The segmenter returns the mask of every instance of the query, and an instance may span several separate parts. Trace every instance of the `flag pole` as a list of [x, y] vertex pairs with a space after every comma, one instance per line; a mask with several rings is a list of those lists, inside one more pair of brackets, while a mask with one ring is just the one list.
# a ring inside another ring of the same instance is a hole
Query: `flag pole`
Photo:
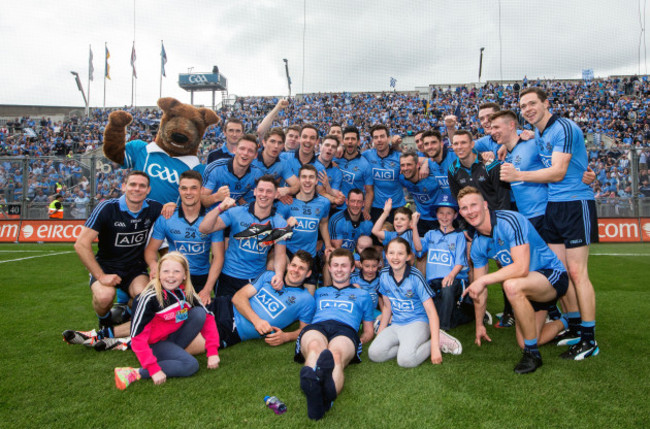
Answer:
[[103, 85], [104, 83], [103, 90], [103, 110], [107, 109], [106, 108], [106, 80], [108, 72], [108, 62], [107, 64], [108, 59], [108, 55], [107, 42], [105, 42], [105, 65], [104, 76]]
[[93, 73], [92, 66], [92, 47], [90, 43], [89, 45], [89, 60], [88, 81], [88, 95], [87, 102], [85, 110], [86, 117], [89, 117], [90, 91], [91, 73]]
[[164, 47], [163, 40], [161, 40], [161, 62], [160, 81], [159, 94], [159, 98], [162, 98], [162, 82], [164, 67], [164, 59], [163, 55], [164, 51]]

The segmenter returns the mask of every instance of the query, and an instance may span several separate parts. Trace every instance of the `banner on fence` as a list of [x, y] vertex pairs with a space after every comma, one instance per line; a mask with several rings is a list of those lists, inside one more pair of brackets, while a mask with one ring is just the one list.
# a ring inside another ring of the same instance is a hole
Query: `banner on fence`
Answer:
[[644, 225], [648, 231], [644, 232], [643, 241], [650, 241], [650, 219], [641, 219], [641, 223], [638, 219], [632, 218], [598, 218], [598, 229], [600, 242], [639, 242], [642, 240], [641, 231], [641, 225]]

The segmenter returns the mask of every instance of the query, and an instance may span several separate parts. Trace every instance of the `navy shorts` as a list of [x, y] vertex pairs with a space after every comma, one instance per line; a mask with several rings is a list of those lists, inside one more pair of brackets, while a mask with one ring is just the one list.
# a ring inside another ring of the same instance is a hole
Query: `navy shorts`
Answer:
[[[124, 291], [125, 293], [129, 294], [129, 287], [135, 278], [141, 275], [149, 276], [146, 267], [141, 267], [133, 269], [129, 271], [114, 270], [109, 268], [104, 267], [100, 265], [105, 274], [117, 274], [121, 279], [121, 283], [115, 287]], [[98, 280], [91, 274], [89, 276], [89, 286], [93, 286], [91, 285]]]
[[545, 216], [543, 215], [542, 215], [534, 217], [528, 219], [540, 236], [546, 241], [544, 234]]
[[536, 271], [538, 272], [546, 277], [556, 292], [556, 298], [548, 302], [542, 303], [534, 301], [530, 301], [534, 311], [548, 311], [554, 307], [558, 299], [565, 295], [568, 289], [568, 276], [566, 271], [547, 269], [541, 269]]
[[218, 283], [215, 294], [217, 296], [228, 296], [232, 297], [236, 292], [246, 285], [252, 282], [253, 279], [241, 279], [230, 276], [222, 272], [218, 280]]
[[544, 234], [541, 236], [550, 244], [564, 244], [566, 248], [573, 248], [585, 246], [598, 242], [598, 226], [596, 208], [594, 200], [576, 200], [578, 201], [556, 202], [548, 202], [544, 222]]
[[198, 293], [204, 288], [207, 281], [208, 275], [209, 274], [206, 274], [202, 275], [190, 275], [193, 287], [196, 293]]
[[241, 339], [236, 329], [234, 322], [234, 314], [232, 300], [231, 296], [218, 296], [213, 299], [206, 308], [214, 314], [216, 326], [219, 334], [221, 348], [225, 348], [241, 342]]
[[356, 353], [351, 362], [352, 363], [357, 363], [361, 362], [362, 345], [357, 331], [346, 324], [333, 320], [327, 320], [306, 326], [302, 330], [296, 341], [296, 345], [294, 357], [294, 361], [300, 363], [304, 363], [305, 359], [300, 350], [300, 342], [303, 334], [314, 329], [324, 335], [329, 342], [334, 338], [340, 336], [344, 336], [350, 339], [353, 343], [356, 350]]

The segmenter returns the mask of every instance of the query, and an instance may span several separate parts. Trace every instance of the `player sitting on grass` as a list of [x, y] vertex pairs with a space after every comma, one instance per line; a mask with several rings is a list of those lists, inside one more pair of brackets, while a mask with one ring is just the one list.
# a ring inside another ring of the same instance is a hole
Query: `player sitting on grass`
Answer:
[[188, 261], [178, 252], [170, 252], [161, 258], [158, 264], [157, 276], [147, 286], [140, 296], [138, 300], [131, 327], [132, 347], [142, 367], [137, 369], [129, 367], [115, 368], [115, 381], [118, 389], [124, 390], [133, 382], [143, 378], [151, 378], [156, 385], [164, 383], [167, 377], [187, 377], [198, 371], [199, 367], [198, 361], [184, 350], [200, 331], [206, 340], [207, 358], [208, 369], [216, 369], [219, 364], [218, 348], [219, 336], [214, 323], [214, 315], [203, 306], [200, 299], [194, 290], [191, 282]]
[[[300, 372], [300, 386], [307, 399], [308, 418], [316, 420], [321, 419], [343, 388], [344, 380], [344, 369], [350, 362], [359, 363], [363, 344], [369, 342], [374, 335], [372, 323], [373, 319], [372, 299], [366, 290], [354, 287], [349, 283], [354, 264], [353, 256], [348, 249], [336, 249], [329, 256], [328, 267], [331, 274], [333, 285], [317, 289], [315, 294], [316, 310], [312, 323], [303, 329], [296, 343], [295, 361], [305, 363]], [[358, 330], [363, 319], [363, 334], [359, 339]]]
[[[521, 374], [533, 372], [543, 364], [538, 347], [538, 339], [545, 321], [548, 309], [555, 305], [556, 301], [566, 293], [568, 286], [568, 278], [565, 268], [557, 257], [549, 248], [528, 220], [520, 213], [507, 210], [489, 211], [486, 201], [475, 187], [465, 187], [458, 194], [460, 213], [470, 225], [476, 229], [470, 254], [474, 267], [474, 281], [462, 294], [472, 296], [476, 311], [476, 344], [480, 346], [483, 339], [491, 341], [486, 332], [483, 322], [485, 311], [488, 285], [503, 282], [503, 288], [512, 305], [516, 321], [516, 331], [518, 343], [523, 349], [523, 356], [514, 369], [515, 373]], [[488, 258], [500, 262], [501, 268], [488, 275]]]
[[[314, 311], [314, 299], [304, 287], [305, 279], [310, 275], [311, 257], [306, 251], [298, 250], [291, 260], [284, 278], [284, 287], [276, 291], [271, 284], [274, 272], [266, 271], [249, 284], [240, 289], [233, 297], [215, 297], [207, 307], [215, 314], [216, 327], [220, 335], [220, 346], [224, 348], [246, 340], [263, 337], [269, 345], [276, 346], [296, 339], [301, 329], [311, 321]], [[91, 345], [96, 351], [114, 350], [127, 350], [130, 343], [130, 322], [114, 327], [115, 338], [103, 338]], [[205, 339], [199, 334], [186, 350], [193, 355], [205, 352]], [[281, 330], [299, 320], [301, 326], [293, 332], [285, 332]]]
[[[445, 333], [440, 331], [438, 317], [432, 298], [432, 292], [421, 273], [414, 267], [407, 264], [407, 260], [411, 254], [410, 246], [404, 239], [397, 237], [390, 241], [386, 247], [386, 255], [389, 265], [381, 270], [379, 291], [382, 295], [383, 303], [382, 315], [377, 337], [370, 346], [368, 354], [371, 361], [382, 362], [396, 358], [399, 366], [408, 368], [417, 366], [430, 356], [433, 364], [442, 364], [441, 341]], [[446, 351], [456, 354], [462, 353], [462, 346], [454, 337], [446, 336], [443, 341]], [[392, 324], [388, 325], [392, 314]]]

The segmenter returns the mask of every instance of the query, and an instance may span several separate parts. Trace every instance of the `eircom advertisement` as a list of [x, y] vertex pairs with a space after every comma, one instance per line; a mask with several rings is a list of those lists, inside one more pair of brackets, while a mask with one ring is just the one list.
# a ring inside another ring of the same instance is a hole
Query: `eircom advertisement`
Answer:
[[13, 220], [2, 220], [0, 223], [0, 242], [75, 242], [83, 228], [84, 220], [25, 220], [21, 221]]

